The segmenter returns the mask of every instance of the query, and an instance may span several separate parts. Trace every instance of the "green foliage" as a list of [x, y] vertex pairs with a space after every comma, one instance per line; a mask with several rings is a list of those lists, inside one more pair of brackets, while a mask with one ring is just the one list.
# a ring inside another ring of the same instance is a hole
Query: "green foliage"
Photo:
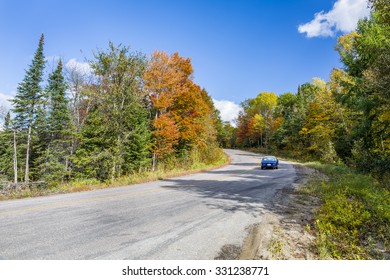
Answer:
[[[161, 170], [165, 172], [180, 167], [192, 168], [217, 163], [224, 160], [222, 150], [216, 145], [217, 127], [221, 138], [223, 125], [207, 91], [193, 82], [191, 59], [180, 57], [178, 53], [169, 56], [163, 52], [156, 52], [149, 62], [142, 53], [130, 51], [130, 47], [116, 46], [110, 42], [107, 50], [97, 50], [89, 63], [94, 73], [88, 74], [78, 73], [76, 69], [67, 69], [69, 86], [64, 78], [62, 60], [58, 62], [57, 68], [50, 74], [44, 87], [43, 75], [45, 60], [43, 50], [44, 36], [42, 35], [32, 63], [27, 71], [14, 99], [14, 119], [1, 108], [1, 117], [5, 118], [3, 128], [0, 132], [0, 180], [8, 182], [16, 175], [19, 181], [24, 179], [27, 189], [19, 196], [39, 195], [40, 191], [29, 189], [35, 182], [28, 184], [29, 180], [44, 180], [43, 186], [47, 186], [47, 192], [56, 191], [59, 185], [70, 184], [73, 180], [78, 182], [97, 181], [108, 183], [148, 173], [152, 166], [152, 153], [157, 141], [156, 124], [166, 128], [161, 135], [163, 142], [173, 138], [167, 158], [162, 160]], [[233, 137], [233, 128], [229, 126], [229, 134], [225, 135], [226, 145]], [[172, 126], [166, 122], [154, 123], [159, 116], [160, 120], [167, 115]], [[148, 63], [150, 75], [144, 75]], [[82, 190], [83, 186], [76, 186], [74, 190]], [[72, 97], [66, 97], [69, 89]], [[13, 164], [17, 161], [16, 173]], [[150, 89], [157, 89], [157, 93]], [[12, 150], [16, 147], [16, 153]]]
[[54, 72], [49, 75], [48, 83], [45, 89], [45, 93], [46, 101], [45, 105], [46, 109], [44, 114], [38, 117], [39, 125], [37, 149], [38, 150], [36, 159], [34, 160], [35, 178], [49, 182], [54, 182], [69, 179], [70, 175], [71, 136], [74, 130], [71, 123], [71, 118], [68, 101], [66, 97], [66, 92], [67, 86], [64, 80], [62, 62], [60, 59]]
[[275, 150], [282, 150], [286, 152], [293, 153], [299, 157], [309, 159], [319, 159], [325, 162], [337, 162], [338, 158], [333, 143], [337, 126], [340, 121], [340, 116], [335, 107], [335, 101], [327, 85], [324, 81], [315, 78], [312, 82], [299, 86], [297, 94], [288, 93], [280, 95], [277, 100], [277, 104], [273, 116], [275, 120], [279, 120], [274, 127], [274, 131], [271, 137], [272, 148]]
[[333, 77], [336, 85], [332, 89], [338, 100], [349, 112], [349, 121], [352, 125], [349, 129], [341, 130], [340, 133], [344, 132], [347, 137], [338, 137], [342, 141], [335, 146], [344, 147], [350, 150], [343, 155], [344, 160], [363, 171], [368, 171], [384, 182], [390, 177], [389, 165], [390, 149], [390, 117], [388, 109], [390, 105], [390, 98], [388, 89], [390, 85], [390, 74], [388, 66], [390, 62], [390, 25], [388, 21], [384, 20], [382, 10], [384, 2], [380, 1], [374, 1], [374, 8], [378, 8], [378, 11], [374, 11], [370, 19], [360, 20], [356, 31], [340, 37], [337, 48], [345, 65], [345, 72], [341, 74], [334, 73]]
[[23, 81], [18, 85], [17, 92], [14, 99], [12, 101], [14, 106], [13, 111], [15, 115], [13, 122], [14, 129], [18, 132], [18, 135], [26, 136], [25, 147], [26, 147], [24, 160], [25, 164], [24, 175], [24, 180], [28, 183], [30, 176], [29, 171], [30, 163], [34, 160], [29, 157], [32, 153], [34, 145], [34, 136], [37, 132], [37, 121], [38, 117], [44, 115], [43, 108], [44, 110], [44, 100], [45, 100], [41, 85], [43, 78], [43, 73], [45, 65], [45, 57], [43, 51], [44, 39], [44, 35], [42, 34], [32, 62], [29, 68], [26, 72]]
[[378, 15], [382, 22], [390, 25], [390, 2], [387, 0], [369, 0], [373, 6], [374, 11], [376, 11]]
[[[317, 248], [321, 258], [348, 259], [377, 259], [382, 257], [377, 249], [378, 244], [384, 244], [385, 248], [389, 252], [390, 240], [390, 192], [384, 188], [381, 188], [376, 180], [366, 175], [358, 174], [347, 167], [342, 165], [327, 165], [317, 163], [308, 165], [320, 170], [328, 176], [328, 180], [319, 185], [319, 182], [312, 183], [311, 190], [322, 198], [323, 203], [318, 211], [316, 218], [315, 227], [317, 235]], [[313, 184], [318, 186], [313, 188]]]
[[236, 146], [237, 139], [236, 138], [236, 128], [232, 126], [230, 122], [222, 122], [220, 127], [221, 128], [217, 127], [217, 140], [221, 147], [226, 148], [235, 148]]
[[[276, 97], [276, 108], [268, 110], [270, 104], [262, 94], [253, 99], [249, 99], [241, 104], [243, 111], [238, 118], [237, 141], [241, 147], [264, 147], [263, 152], [268, 153], [267, 145], [268, 141], [273, 151], [286, 153], [308, 160], [318, 160], [329, 163], [336, 163], [341, 161], [363, 172], [369, 173], [379, 179], [385, 187], [390, 187], [390, 109], [390, 67], [390, 25], [388, 7], [388, 1], [372, 0], [373, 11], [371, 18], [360, 20], [356, 30], [339, 38], [336, 48], [344, 65], [344, 69], [334, 69], [331, 74], [331, 80], [327, 83], [315, 78], [310, 82], [299, 86], [296, 94], [288, 93]], [[269, 111], [273, 113], [270, 119]], [[263, 116], [262, 120], [257, 116]]]
[[274, 118], [274, 113], [277, 103], [278, 98], [276, 94], [271, 92], [262, 92], [255, 97], [256, 98], [246, 100], [240, 104], [243, 110], [239, 115], [237, 122], [237, 144], [241, 147], [264, 147], [268, 151], [270, 139], [278, 124], [277, 119]]
[[369, 212], [365, 210], [362, 203], [348, 198], [345, 189], [331, 194], [332, 198], [325, 198], [325, 202], [321, 209], [321, 211], [317, 218], [316, 226], [319, 233], [317, 243], [326, 248], [319, 249], [322, 251], [327, 251], [331, 254], [332, 258], [341, 259], [355, 259], [366, 258], [364, 250], [362, 250], [361, 242], [364, 237], [362, 233], [366, 233], [368, 230], [363, 228], [369, 223], [371, 217]]
[[[13, 166], [13, 133], [10, 127], [9, 122], [7, 125], [7, 120], [5, 120], [4, 125], [4, 129], [0, 131], [0, 181], [7, 181], [11, 180], [12, 177], [13, 179], [13, 171], [14, 173]], [[6, 118], [9, 117], [9, 112], [6, 116]]]
[[95, 60], [90, 62], [98, 81], [93, 87], [95, 94], [92, 100], [93, 104], [81, 132], [81, 142], [79, 148], [76, 152], [74, 159], [79, 176], [85, 176], [89, 178], [97, 178], [103, 181], [114, 179], [146, 167], [150, 162], [150, 136], [148, 111], [142, 100], [141, 85], [141, 79], [145, 66], [145, 59], [142, 54], [129, 52], [129, 48], [120, 46], [116, 47], [111, 42], [107, 51], [98, 51], [95, 55]]
[[47, 117], [48, 140], [52, 141], [61, 139], [62, 140], [71, 133], [71, 116], [69, 110], [69, 103], [66, 97], [67, 84], [66, 84], [64, 79], [63, 72], [62, 61], [60, 60], [55, 71], [49, 75], [48, 84], [46, 88], [46, 92], [48, 100]]
[[45, 65], [45, 57], [43, 51], [44, 39], [44, 35], [42, 34], [32, 62], [25, 74], [23, 81], [18, 85], [17, 92], [14, 99], [12, 100], [13, 104], [13, 111], [15, 115], [13, 122], [16, 129], [26, 131], [34, 122], [41, 107], [43, 99], [43, 93], [41, 85], [43, 81], [43, 73]]

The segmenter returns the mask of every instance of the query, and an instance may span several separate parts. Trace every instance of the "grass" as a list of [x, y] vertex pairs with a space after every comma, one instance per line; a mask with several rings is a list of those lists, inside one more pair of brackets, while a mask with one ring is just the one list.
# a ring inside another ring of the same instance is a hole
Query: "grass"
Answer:
[[279, 236], [280, 232], [280, 230], [278, 227], [274, 226], [273, 229], [274, 234], [269, 244], [268, 245], [268, 251], [272, 254], [272, 258], [278, 260], [284, 259], [283, 250], [283, 243]]
[[360, 174], [345, 166], [332, 164], [324, 164], [316, 162], [306, 163], [307, 166], [318, 170], [327, 176], [327, 180], [315, 180], [310, 182], [303, 191], [318, 197], [323, 201], [315, 217], [314, 230], [316, 237], [316, 249], [321, 259], [379, 259], [388, 258], [390, 242], [390, 192], [379, 184], [375, 179], [367, 175]]
[[31, 197], [43, 196], [55, 194], [77, 192], [94, 190], [106, 188], [124, 186], [149, 182], [169, 178], [188, 175], [218, 168], [227, 165], [231, 160], [224, 152], [221, 157], [213, 162], [204, 163], [200, 162], [196, 162], [188, 166], [187, 164], [180, 165], [180, 161], [174, 168], [161, 169], [156, 171], [147, 171], [140, 173], [136, 173], [118, 178], [113, 181], [101, 182], [95, 179], [82, 179], [60, 184], [52, 185], [47, 188], [39, 188], [27, 189], [16, 191], [6, 196], [0, 194], [0, 200], [17, 199]]

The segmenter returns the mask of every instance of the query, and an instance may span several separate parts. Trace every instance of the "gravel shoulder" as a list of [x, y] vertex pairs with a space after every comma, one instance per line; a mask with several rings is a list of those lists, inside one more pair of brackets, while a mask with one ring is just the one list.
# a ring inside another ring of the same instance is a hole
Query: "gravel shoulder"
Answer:
[[[255, 258], [258, 259], [294, 260], [311, 259], [316, 259], [313, 248], [314, 247], [315, 237], [307, 229], [313, 222], [313, 217], [317, 208], [319, 207], [320, 202], [317, 198], [301, 192], [300, 189], [306, 185], [309, 180], [320, 174], [316, 171], [297, 163], [293, 165], [296, 170], [297, 178], [292, 188], [284, 188], [277, 193], [274, 199], [275, 213], [269, 213], [267, 218], [264, 222], [268, 232], [267, 233], [268, 238], [265, 241], [258, 249]], [[262, 227], [261, 223], [259, 226]]]

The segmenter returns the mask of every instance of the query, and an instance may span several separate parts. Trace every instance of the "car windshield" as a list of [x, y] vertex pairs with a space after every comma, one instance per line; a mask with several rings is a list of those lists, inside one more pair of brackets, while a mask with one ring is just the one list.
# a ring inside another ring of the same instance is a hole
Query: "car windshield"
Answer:
[[264, 157], [263, 160], [268, 161], [276, 161], [276, 158], [274, 157]]

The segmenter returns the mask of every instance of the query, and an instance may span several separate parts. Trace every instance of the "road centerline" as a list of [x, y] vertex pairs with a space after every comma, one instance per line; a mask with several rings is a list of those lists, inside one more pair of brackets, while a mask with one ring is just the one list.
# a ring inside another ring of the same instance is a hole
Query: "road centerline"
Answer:
[[86, 203], [92, 202], [103, 201], [120, 198], [123, 197], [137, 197], [135, 196], [146, 194], [160, 192], [162, 191], [166, 191], [166, 189], [160, 188], [158, 189], [157, 189], [145, 191], [133, 193], [129, 193], [116, 195], [105, 196], [87, 199], [83, 199], [74, 201], [70, 201], [66, 202], [49, 204], [40, 206], [24, 208], [20, 209], [5, 211], [0, 212], [0, 215], [6, 215], [27, 212], [31, 212], [48, 209], [58, 208], [66, 206], [79, 205]]

